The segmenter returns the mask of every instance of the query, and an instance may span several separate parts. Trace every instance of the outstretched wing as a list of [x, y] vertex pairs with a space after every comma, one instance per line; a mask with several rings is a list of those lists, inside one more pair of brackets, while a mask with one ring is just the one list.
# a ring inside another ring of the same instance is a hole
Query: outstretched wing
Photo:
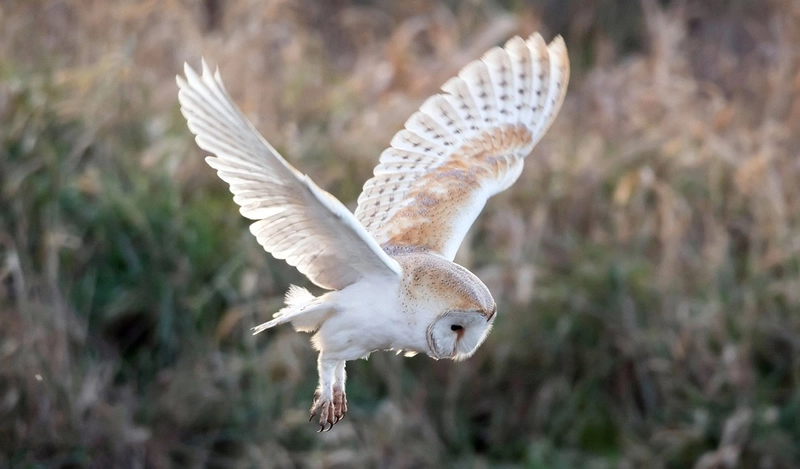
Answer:
[[539, 34], [533, 34], [529, 39], [513, 38], [502, 48], [496, 47], [487, 52], [482, 59], [471, 62], [442, 87], [443, 93], [430, 97], [392, 139], [391, 146], [382, 153], [373, 178], [367, 181], [359, 198], [355, 216], [385, 249], [394, 246], [419, 248], [437, 252], [452, 260], [463, 238], [489, 197], [506, 189], [519, 177], [526, 157], [547, 130], [561, 107], [569, 78], [569, 64], [564, 40], [557, 36], [548, 46]]
[[249, 228], [263, 248], [277, 258], [284, 259], [320, 287], [339, 290], [367, 275], [401, 276], [401, 267], [386, 254], [344, 205], [286, 162], [279, 154], [255, 129], [232, 101], [225, 89], [218, 72], [212, 74], [204, 61], [202, 78], [189, 66], [185, 66], [185, 78], [177, 76], [181, 109], [199, 146], [215, 155], [205, 159], [228, 184], [242, 215], [256, 221]]

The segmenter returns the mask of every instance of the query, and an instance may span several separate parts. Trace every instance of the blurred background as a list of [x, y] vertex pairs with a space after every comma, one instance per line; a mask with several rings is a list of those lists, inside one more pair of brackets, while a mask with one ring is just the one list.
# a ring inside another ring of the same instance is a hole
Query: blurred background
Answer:
[[[793, 468], [800, 462], [800, 6], [796, 0], [582, 0], [412, 1], [368, 0], [143, 0], [0, 0], [0, 468], [496, 467], [515, 468]], [[352, 208], [380, 153], [410, 114], [449, 77], [490, 47], [538, 30], [548, 39], [561, 33], [569, 46], [573, 73], [564, 108], [513, 188], [491, 200], [456, 258], [479, 275], [494, 293], [500, 312], [491, 336], [473, 358], [463, 363], [380, 354], [348, 365], [350, 414], [329, 433], [320, 435], [306, 420], [316, 382], [315, 356], [306, 336], [284, 326], [254, 337], [248, 330], [276, 312], [289, 283], [308, 284], [296, 271], [261, 251], [223, 184], [203, 161], [178, 109], [175, 79], [185, 60], [198, 67], [201, 56], [218, 65], [231, 95], [264, 135], [294, 164]]]

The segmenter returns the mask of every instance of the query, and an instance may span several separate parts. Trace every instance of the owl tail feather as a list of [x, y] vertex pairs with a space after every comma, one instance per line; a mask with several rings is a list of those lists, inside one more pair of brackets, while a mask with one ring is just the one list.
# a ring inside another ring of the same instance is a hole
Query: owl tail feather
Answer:
[[252, 333], [256, 334], [272, 327], [291, 321], [296, 330], [304, 332], [309, 332], [315, 330], [327, 313], [331, 311], [330, 305], [325, 302], [322, 297], [314, 297], [307, 289], [295, 285], [291, 285], [285, 296], [285, 302], [286, 306], [274, 314], [273, 319], [254, 328]]

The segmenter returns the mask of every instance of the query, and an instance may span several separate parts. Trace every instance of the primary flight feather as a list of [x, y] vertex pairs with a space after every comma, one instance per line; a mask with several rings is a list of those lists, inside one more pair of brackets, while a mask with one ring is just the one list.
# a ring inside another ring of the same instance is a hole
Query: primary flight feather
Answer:
[[346, 414], [345, 361], [368, 356], [374, 350], [393, 350], [459, 360], [471, 356], [486, 336], [495, 317], [496, 305], [486, 286], [470, 271], [452, 262], [462, 240], [489, 197], [508, 188], [519, 178], [525, 159], [549, 127], [561, 107], [569, 78], [569, 64], [565, 44], [559, 36], [547, 45], [538, 33], [525, 40], [517, 36], [464, 67], [458, 75], [442, 85], [442, 93], [431, 97], [407, 121], [382, 154], [373, 176], [364, 186], [355, 214], [291, 165], [257, 132], [227, 94], [218, 71], [213, 74], [204, 61], [200, 76], [186, 64], [184, 77], [177, 76], [181, 109], [199, 146], [214, 155], [205, 159], [229, 185], [243, 216], [255, 221], [249, 228], [266, 251], [294, 266], [313, 283], [330, 291], [318, 297], [295, 285], [287, 292], [286, 305], [272, 320], [255, 328], [256, 332], [290, 321], [299, 331], [316, 332], [311, 341], [319, 353], [318, 365], [320, 381], [311, 410], [312, 416], [319, 415], [320, 429], [328, 430]]

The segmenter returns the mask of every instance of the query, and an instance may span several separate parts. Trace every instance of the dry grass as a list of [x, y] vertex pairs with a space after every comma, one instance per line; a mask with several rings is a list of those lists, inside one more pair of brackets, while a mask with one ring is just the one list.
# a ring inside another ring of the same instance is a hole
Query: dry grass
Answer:
[[[7, 0], [0, 3], [0, 393], [0, 467], [454, 467], [791, 468], [800, 460], [800, 132], [800, 8], [792, 0], [708, 2], [604, 1], [524, 2], [302, 2], [240, 0], [107, 2]], [[274, 312], [288, 283], [302, 281], [298, 273], [263, 253], [236, 212], [226, 189], [204, 164], [177, 110], [174, 76], [185, 60], [197, 65], [201, 55], [218, 64], [233, 96], [264, 134], [295, 164], [351, 206], [386, 142], [421, 101], [465, 63], [514, 33], [565, 34], [575, 71], [564, 109], [514, 188], [490, 201], [457, 258], [488, 283], [502, 310], [492, 336], [473, 359], [457, 364], [379, 354], [349, 366], [352, 413], [329, 434], [316, 435], [305, 414], [315, 383], [314, 358], [306, 337], [284, 328], [253, 338], [247, 330]]]

